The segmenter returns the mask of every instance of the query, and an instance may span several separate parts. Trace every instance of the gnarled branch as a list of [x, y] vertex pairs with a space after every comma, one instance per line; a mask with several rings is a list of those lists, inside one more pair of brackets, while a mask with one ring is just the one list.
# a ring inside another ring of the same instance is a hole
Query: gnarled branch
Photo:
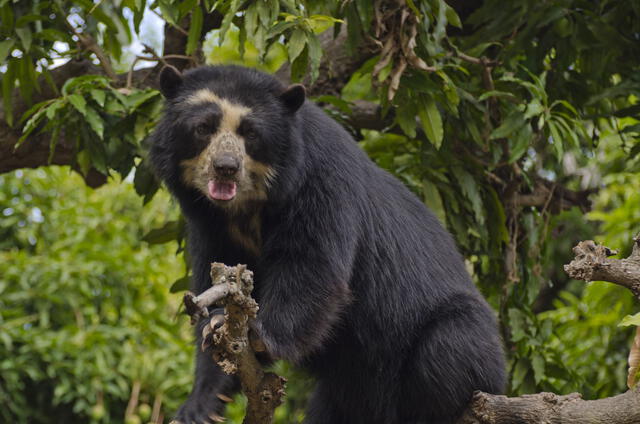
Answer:
[[242, 390], [249, 402], [243, 424], [271, 424], [276, 407], [283, 402], [285, 379], [273, 373], [265, 373], [254, 352], [264, 350], [264, 345], [258, 340], [252, 340], [249, 331], [252, 321], [256, 316], [259, 307], [251, 296], [253, 288], [253, 273], [243, 265], [232, 267], [219, 263], [213, 263], [211, 267], [212, 287], [198, 296], [189, 293], [185, 294], [185, 306], [194, 323], [208, 316], [207, 307], [216, 304], [225, 307], [224, 323], [220, 326], [220, 320], [215, 317], [203, 327], [203, 349], [211, 348], [213, 358], [225, 373], [238, 375]]
[[480, 392], [476, 392], [469, 408], [464, 417], [457, 424], [511, 424], [515, 423], [538, 424], [583, 424], [587, 423], [602, 424], [636, 424], [640, 422], [640, 390], [636, 388], [623, 394], [608, 398], [596, 400], [583, 400], [580, 394], [558, 395], [551, 393], [541, 393], [511, 398], [500, 395], [492, 395]]
[[631, 255], [627, 258], [623, 259], [611, 259], [608, 257], [617, 254], [617, 252], [589, 240], [578, 243], [573, 250], [576, 256], [572, 262], [564, 267], [565, 270], [570, 277], [588, 282], [593, 281], [605, 281], [620, 285], [627, 288], [640, 300], [640, 232], [633, 240], [634, 242]]
[[[541, 393], [510, 398], [505, 396], [476, 392], [468, 408], [457, 424], [510, 424], [515, 423], [538, 424], [581, 424], [585, 423], [604, 424], [640, 424], [640, 386], [636, 385], [633, 389], [613, 397], [595, 400], [583, 400], [580, 394], [558, 395], [551, 393]], [[607, 258], [617, 253], [608, 248], [597, 244], [590, 240], [581, 242], [573, 248], [576, 257], [571, 263], [565, 266], [565, 271], [573, 278], [588, 281], [600, 280], [614, 283], [628, 288], [640, 300], [640, 233], [635, 237], [632, 253], [628, 258], [619, 260]], [[629, 358], [629, 386], [633, 384], [638, 362], [637, 352], [633, 351]], [[640, 342], [637, 335], [633, 347]]]

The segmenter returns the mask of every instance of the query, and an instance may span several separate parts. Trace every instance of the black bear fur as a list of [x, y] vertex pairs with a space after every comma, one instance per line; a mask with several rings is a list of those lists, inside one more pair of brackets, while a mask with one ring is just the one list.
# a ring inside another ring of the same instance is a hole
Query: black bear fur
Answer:
[[[178, 200], [187, 221], [189, 251], [193, 273], [192, 289], [198, 294], [210, 286], [210, 263], [245, 264], [255, 273], [255, 297], [260, 306], [256, 327], [272, 355], [305, 367], [318, 381], [308, 406], [305, 424], [429, 424], [454, 422], [470, 400], [474, 390], [500, 394], [506, 381], [503, 354], [493, 312], [472, 283], [451, 236], [419, 199], [398, 180], [374, 164], [340, 125], [307, 99], [301, 86], [286, 87], [269, 74], [238, 66], [210, 66], [187, 71], [184, 75], [166, 67], [161, 76], [161, 89], [167, 98], [166, 112], [153, 135], [150, 156], [158, 174]], [[196, 141], [193, 127], [205, 108], [188, 106], [188, 97], [202, 88], [210, 90], [218, 97], [248, 108], [253, 131], [251, 142], [245, 140], [246, 155], [276, 171], [265, 198], [236, 209], [227, 208], [185, 182], [181, 162], [197, 155], [205, 147]], [[215, 394], [234, 391], [234, 381], [219, 370], [206, 353], [198, 352], [194, 390], [175, 418], [183, 423], [206, 422], [208, 413], [224, 411]], [[232, 222], [251, 232], [248, 218], [254, 212], [259, 218], [259, 250], [249, 249], [230, 235]]]

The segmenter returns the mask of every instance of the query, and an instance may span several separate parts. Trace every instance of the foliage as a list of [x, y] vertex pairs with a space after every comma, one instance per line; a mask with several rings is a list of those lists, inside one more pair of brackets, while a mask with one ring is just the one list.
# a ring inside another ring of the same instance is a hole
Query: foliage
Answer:
[[163, 412], [169, 416], [188, 393], [190, 354], [192, 350], [186, 320], [176, 320], [178, 298], [169, 299], [165, 285], [181, 267], [170, 245], [150, 247], [140, 240], [143, 228], [155, 225], [161, 216], [177, 214], [165, 194], [143, 209], [130, 182], [114, 182], [95, 191], [83, 186], [81, 179], [67, 170], [61, 168], [0, 175], [0, 194], [1, 226], [4, 232], [0, 250], [0, 403], [5, 406], [0, 411], [0, 422], [48, 423], [53, 416], [59, 422], [122, 422], [133, 382], [141, 383], [141, 403], [153, 403], [156, 397], [163, 399]]
[[[85, 175], [92, 171], [122, 179], [133, 173], [135, 190], [148, 203], [158, 191], [158, 184], [146, 163], [144, 139], [159, 114], [160, 99], [139, 63], [159, 64], [172, 60], [183, 60], [182, 65], [238, 62], [273, 72], [290, 61], [290, 78], [311, 85], [331, 69], [332, 57], [326, 57], [321, 40], [346, 28], [345, 48], [354, 56], [371, 51], [338, 89], [339, 95], [320, 95], [317, 100], [352, 131], [372, 159], [398, 177], [431, 208], [454, 235], [480, 288], [498, 312], [510, 361], [510, 394], [547, 390], [562, 392], [578, 390], [590, 397], [611, 395], [624, 389], [624, 358], [630, 333], [616, 325], [634, 310], [629, 296], [618, 289], [596, 283], [588, 285], [569, 281], [561, 271], [576, 240], [595, 236], [624, 255], [640, 223], [637, 173], [640, 165], [640, 72], [640, 8], [636, 2], [567, 0], [546, 3], [531, 0], [467, 2], [436, 0], [407, 0], [403, 2], [288, 0], [174, 0], [93, 2], [89, 0], [20, 1], [4, 0], [0, 2], [0, 58], [5, 121], [23, 134], [22, 147], [27, 148], [34, 134], [50, 134], [50, 161], [61, 138], [72, 144], [72, 167]], [[15, 255], [38, 251], [29, 240], [42, 237], [31, 225], [19, 226], [14, 212], [2, 218], [0, 247]], [[151, 252], [166, 258], [166, 244], [182, 237], [180, 220], [174, 215], [145, 228]], [[170, 58], [152, 47], [163, 43], [148, 25], [154, 13], [183, 38], [183, 59]], [[97, 67], [54, 88], [52, 64], [89, 57]], [[590, 219], [568, 202], [561, 193], [600, 188]], [[355, 125], [358, 101], [374, 102], [383, 111], [373, 125]], [[295, 389], [284, 420], [295, 420], [307, 389]], [[131, 229], [123, 236], [132, 250], [144, 233]], [[45, 269], [24, 255], [21, 269]], [[14, 111], [17, 98], [31, 106], [25, 113]], [[183, 289], [187, 280], [179, 272], [173, 290]], [[75, 264], [94, 263], [84, 256], [70, 256]], [[66, 237], [51, 231], [50, 245]], [[232, 406], [232, 417], [241, 413], [238, 406]], [[541, 200], [522, 202], [525, 196]], [[13, 271], [21, 278], [29, 273]]]

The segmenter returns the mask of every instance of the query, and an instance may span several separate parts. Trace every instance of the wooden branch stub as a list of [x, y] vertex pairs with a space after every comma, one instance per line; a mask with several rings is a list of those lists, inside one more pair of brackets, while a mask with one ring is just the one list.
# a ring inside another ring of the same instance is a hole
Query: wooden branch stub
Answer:
[[591, 240], [583, 241], [579, 243], [573, 249], [576, 256], [572, 262], [564, 266], [565, 271], [572, 278], [589, 282], [592, 281], [605, 281], [620, 285], [627, 288], [640, 300], [640, 234], [634, 238], [634, 243], [632, 253], [628, 258], [622, 259], [609, 259], [609, 257], [618, 253], [612, 250], [607, 247], [597, 244]]
[[218, 301], [226, 296], [229, 292], [229, 285], [225, 283], [220, 283], [222, 284], [215, 285], [198, 296], [189, 291], [185, 293], [183, 300], [187, 313], [191, 316], [191, 324], [194, 325], [202, 319], [209, 316], [208, 306], [215, 304]]
[[212, 263], [211, 268], [212, 287], [198, 296], [188, 293], [184, 297], [185, 306], [194, 323], [209, 317], [207, 307], [217, 304], [225, 307], [224, 320], [217, 314], [204, 324], [202, 331], [202, 350], [210, 349], [213, 358], [225, 373], [238, 375], [242, 390], [248, 401], [244, 424], [272, 424], [275, 408], [283, 402], [286, 379], [271, 373], [265, 373], [255, 354], [256, 351], [264, 352], [264, 343], [250, 331], [251, 323], [257, 317], [258, 305], [251, 296], [253, 289], [253, 273], [246, 269], [245, 265], [230, 267], [220, 263]]

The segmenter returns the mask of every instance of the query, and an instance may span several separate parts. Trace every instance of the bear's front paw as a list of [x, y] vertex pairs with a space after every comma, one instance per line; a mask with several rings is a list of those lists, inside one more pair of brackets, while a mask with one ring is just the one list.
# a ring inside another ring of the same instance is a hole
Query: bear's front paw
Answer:
[[221, 402], [217, 399], [205, 399], [201, 396], [194, 396], [192, 395], [179, 409], [174, 419], [170, 424], [190, 424], [194, 423], [199, 424], [210, 424], [220, 422], [225, 422], [225, 418], [214, 411], [221, 410]]
[[202, 326], [202, 339], [201, 348], [203, 352], [212, 345], [214, 341], [214, 335], [217, 330], [224, 324], [224, 314], [223, 309], [221, 313], [217, 313], [211, 316], [207, 321], [206, 319]]

